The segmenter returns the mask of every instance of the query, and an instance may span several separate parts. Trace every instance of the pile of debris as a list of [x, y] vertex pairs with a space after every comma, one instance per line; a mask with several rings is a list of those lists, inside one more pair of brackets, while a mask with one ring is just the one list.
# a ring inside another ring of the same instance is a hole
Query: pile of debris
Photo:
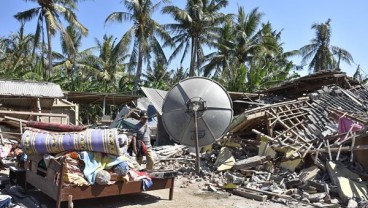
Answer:
[[[332, 207], [345, 206], [352, 207], [363, 206], [368, 199], [367, 178], [368, 163], [365, 159], [368, 147], [368, 132], [366, 127], [368, 123], [367, 106], [364, 101], [368, 91], [364, 86], [347, 89], [334, 85], [323, 88], [304, 97], [284, 102], [264, 105], [245, 111], [234, 119], [229, 128], [229, 133], [217, 143], [202, 149], [201, 158], [201, 177], [194, 175], [195, 155], [189, 148], [181, 147], [167, 152], [167, 156], [161, 160], [158, 167], [168, 167], [178, 170], [181, 174], [189, 179], [198, 182], [203, 180], [205, 187], [213, 191], [219, 189], [226, 190], [238, 195], [260, 201], [271, 199], [286, 203], [301, 203], [321, 207]], [[160, 158], [163, 157], [162, 152], [156, 151]]]

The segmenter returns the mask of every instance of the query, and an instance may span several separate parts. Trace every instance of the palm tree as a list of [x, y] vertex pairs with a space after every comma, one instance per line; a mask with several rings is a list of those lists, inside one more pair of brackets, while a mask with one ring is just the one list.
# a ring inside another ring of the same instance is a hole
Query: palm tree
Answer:
[[102, 83], [102, 85], [99, 91], [106, 92], [112, 92], [116, 91], [119, 81], [122, 76], [124, 69], [123, 61], [128, 58], [127, 53], [128, 47], [120, 47], [120, 45], [116, 44], [116, 38], [110, 35], [111, 36], [104, 35], [102, 42], [97, 39], [96, 40], [97, 47], [99, 54], [98, 56], [91, 54], [81, 57], [79, 63], [82, 69], [92, 72], [97, 75], [96, 79]]
[[30, 55], [32, 50], [31, 49], [31, 44], [33, 40], [34, 36], [29, 34], [24, 34], [24, 23], [21, 23], [21, 27], [20, 27], [18, 32], [10, 34], [9, 37], [5, 37], [0, 39], [0, 48], [1, 52], [0, 61], [0, 73], [2, 77], [10, 77], [14, 78], [18, 77], [27, 72], [32, 70], [35, 63]]
[[203, 66], [203, 71], [205, 78], [211, 75], [214, 70], [213, 77], [226, 77], [226, 73], [227, 75], [231, 69], [230, 68], [234, 63], [235, 59], [234, 55], [235, 41], [235, 34], [236, 34], [233, 20], [229, 19], [225, 23], [221, 29], [220, 29], [218, 41], [214, 44], [217, 51], [210, 53], [205, 56], [205, 60], [207, 61], [207, 64]]
[[164, 63], [168, 63], [165, 54], [158, 38], [162, 38], [165, 42], [170, 42], [170, 36], [164, 28], [152, 18], [153, 13], [160, 7], [162, 3], [166, 3], [166, 0], [159, 1], [155, 4], [150, 0], [125, 0], [124, 4], [128, 12], [113, 12], [106, 18], [105, 23], [112, 21], [116, 21], [120, 22], [125, 21], [133, 21], [133, 24], [123, 36], [118, 45], [122, 45], [126, 41], [130, 42], [133, 36], [133, 49], [129, 64], [129, 71], [131, 72], [136, 65], [135, 81], [134, 82], [133, 93], [137, 94], [138, 85], [141, 79], [143, 62], [147, 63], [147, 69], [150, 69], [150, 62], [153, 53], [157, 61], [158, 60]]
[[[48, 48], [48, 63], [49, 77], [52, 69], [52, 47], [51, 40], [52, 36], [56, 34], [57, 31], [59, 31], [68, 44], [68, 47], [73, 48], [73, 44], [64, 29], [61, 22], [60, 16], [63, 16], [66, 21], [70, 24], [74, 26], [84, 34], [87, 34], [88, 30], [80, 23], [79, 23], [73, 10], [77, 7], [75, 4], [76, 0], [25, 0], [38, 3], [39, 7], [34, 8], [21, 12], [17, 13], [14, 17], [19, 20], [25, 22], [30, 20], [37, 16], [37, 23], [34, 42], [34, 50], [38, 45], [40, 41], [40, 34], [44, 37], [43, 28], [46, 23], [46, 28]], [[46, 79], [46, 69], [44, 69], [43, 74], [43, 78]]]
[[281, 32], [273, 30], [270, 22], [265, 23], [261, 23], [262, 13], [258, 12], [258, 8], [252, 9], [247, 15], [243, 7], [239, 7], [237, 16], [235, 20], [228, 20], [219, 31], [219, 37], [215, 46], [217, 51], [207, 55], [206, 58], [208, 62], [204, 67], [205, 76], [209, 76], [214, 70], [213, 77], [224, 85], [228, 90], [253, 91], [284, 80], [287, 76], [292, 66], [291, 62], [286, 59], [297, 52], [294, 51], [290, 52], [283, 52], [282, 43], [280, 43]]
[[[174, 58], [183, 50], [184, 50], [181, 61], [182, 64], [190, 49], [190, 65], [189, 76], [195, 76], [195, 70], [199, 71], [200, 67], [204, 60], [203, 45], [214, 46], [215, 37], [218, 32], [220, 26], [228, 16], [220, 13], [220, 10], [228, 5], [228, 0], [188, 0], [185, 9], [182, 9], [172, 5], [163, 8], [163, 13], [170, 14], [177, 23], [167, 24], [165, 27], [172, 31], [175, 35], [171, 40], [176, 44], [178, 44], [171, 56], [170, 61]], [[198, 71], [197, 75], [199, 75]]]
[[144, 77], [146, 78], [145, 86], [152, 88], [154, 88], [164, 90], [169, 90], [170, 86], [170, 74], [166, 69], [167, 66], [163, 64], [158, 61], [155, 61], [153, 64], [153, 69], [149, 69], [145, 75], [144, 73]]
[[[311, 28], [315, 30], [316, 34], [316, 37], [312, 39], [310, 44], [306, 45], [299, 49], [301, 56], [303, 56], [302, 61], [302, 65], [309, 61], [307, 60], [312, 59], [309, 65], [309, 70], [316, 72], [323, 70], [334, 69], [339, 71], [340, 70], [339, 66], [340, 60], [344, 61], [349, 64], [354, 61], [351, 54], [346, 50], [339, 47], [330, 45], [331, 31], [331, 27], [330, 25], [331, 19], [328, 19], [325, 23], [317, 24], [313, 24]], [[338, 60], [337, 62], [334, 56], [338, 56]]]
[[[69, 25], [66, 29], [66, 31], [73, 45], [73, 48], [68, 47], [68, 41], [61, 37], [60, 39], [62, 48], [62, 54], [57, 53], [57, 54], [53, 56], [55, 58], [59, 60], [53, 64], [53, 69], [56, 70], [66, 70], [66, 72], [71, 83], [70, 90], [74, 90], [74, 87], [79, 84], [78, 75], [78, 71], [79, 65], [78, 60], [83, 54], [88, 53], [89, 48], [79, 53], [79, 49], [81, 45], [82, 37], [83, 34], [79, 31], [75, 30], [74, 26]], [[75, 76], [75, 81], [74, 79]]]

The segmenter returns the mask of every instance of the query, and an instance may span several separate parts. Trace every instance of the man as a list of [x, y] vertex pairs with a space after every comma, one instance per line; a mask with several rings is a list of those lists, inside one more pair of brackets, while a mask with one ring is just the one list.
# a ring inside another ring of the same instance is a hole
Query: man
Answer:
[[[135, 128], [136, 137], [135, 139], [143, 141], [147, 148], [146, 156], [147, 162], [146, 166], [146, 170], [152, 170], [153, 168], [154, 163], [153, 156], [153, 152], [151, 143], [150, 138], [150, 129], [147, 124], [148, 116], [146, 112], [145, 111], [141, 111], [140, 114], [140, 119], [139, 123], [136, 124], [134, 130]], [[143, 156], [137, 156], [137, 162], [140, 164], [142, 164]]]

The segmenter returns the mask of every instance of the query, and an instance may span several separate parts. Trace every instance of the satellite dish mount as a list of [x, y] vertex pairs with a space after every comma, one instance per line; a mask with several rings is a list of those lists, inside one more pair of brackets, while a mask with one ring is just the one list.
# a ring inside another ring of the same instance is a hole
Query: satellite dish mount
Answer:
[[195, 143], [196, 157], [195, 170], [197, 175], [199, 175], [200, 171], [200, 166], [199, 149], [198, 126], [198, 118], [207, 110], [206, 103], [202, 98], [198, 97], [196, 97], [189, 99], [186, 103], [186, 113], [190, 114], [191, 117], [193, 117], [195, 132]]

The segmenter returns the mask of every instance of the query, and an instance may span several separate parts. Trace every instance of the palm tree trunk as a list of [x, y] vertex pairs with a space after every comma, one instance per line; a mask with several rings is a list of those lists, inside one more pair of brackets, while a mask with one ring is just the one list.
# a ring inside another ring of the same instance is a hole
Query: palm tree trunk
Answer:
[[143, 44], [139, 43], [139, 49], [138, 60], [136, 73], [133, 89], [133, 95], [137, 95], [138, 93], [138, 86], [140, 79], [142, 71], [142, 65], [143, 59], [142, 59], [143, 54], [143, 50], [142, 45]]
[[195, 65], [196, 57], [196, 42], [194, 37], [192, 37], [192, 38], [191, 42], [192, 40], [191, 55], [190, 68], [189, 75], [190, 77], [194, 76]]
[[337, 71], [341, 71], [339, 65], [340, 67], [341, 54], [341, 50], [339, 50], [338, 57], [337, 67]]
[[[73, 67], [71, 75], [72, 87], [73, 92], [75, 90], [79, 80], [78, 81], [79, 72], [78, 74], [78, 69], [76, 61], [76, 52], [74, 52], [73, 57]], [[74, 79], [73, 81], [74, 77], [74, 74], [76, 77], [75, 81]]]
[[48, 62], [49, 78], [51, 77], [52, 63], [52, 52], [51, 39], [51, 35], [50, 26], [48, 21], [46, 21], [47, 36], [48, 42]]

